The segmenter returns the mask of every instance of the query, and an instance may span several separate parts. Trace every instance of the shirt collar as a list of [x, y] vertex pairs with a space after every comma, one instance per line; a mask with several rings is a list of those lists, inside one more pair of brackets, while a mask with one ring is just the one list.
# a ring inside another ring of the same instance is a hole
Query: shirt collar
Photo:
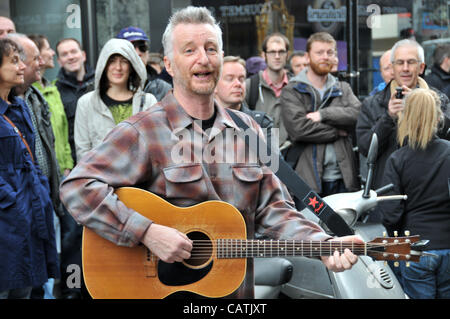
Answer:
[[280, 85], [275, 85], [270, 78], [268, 74], [268, 69], [266, 68], [263, 72], [263, 77], [266, 82], [270, 87], [275, 88], [283, 87], [288, 84], [289, 80], [287, 74], [287, 72], [284, 72], [283, 80], [282, 81]]
[[[165, 112], [166, 112], [167, 118], [173, 131], [180, 131], [188, 127], [193, 124], [193, 119], [183, 108], [178, 102], [171, 91], [161, 102], [161, 104]], [[225, 109], [216, 102], [214, 102], [214, 106], [216, 109], [216, 118], [214, 126], [220, 130], [222, 130], [227, 127], [231, 127], [237, 129], [239, 129], [234, 122]]]
[[12, 98], [11, 104], [8, 104], [7, 102], [0, 98], [0, 113], [1, 115], [5, 114], [7, 110], [10, 106], [11, 105], [18, 105], [20, 103], [18, 99], [18, 97], [14, 96]]

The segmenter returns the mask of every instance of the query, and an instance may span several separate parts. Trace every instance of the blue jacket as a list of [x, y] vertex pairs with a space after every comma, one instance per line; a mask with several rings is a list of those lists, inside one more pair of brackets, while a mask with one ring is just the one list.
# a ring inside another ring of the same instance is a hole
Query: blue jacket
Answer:
[[34, 165], [25, 145], [13, 128], [3, 117], [4, 114], [13, 122], [26, 139], [33, 154], [34, 154], [34, 136], [32, 124], [28, 109], [22, 99], [14, 97], [10, 105], [0, 98], [0, 291], [31, 286], [40, 286], [50, 278], [59, 278], [59, 271], [53, 222], [53, 210], [49, 193], [49, 185], [46, 177], [42, 175], [38, 166]]

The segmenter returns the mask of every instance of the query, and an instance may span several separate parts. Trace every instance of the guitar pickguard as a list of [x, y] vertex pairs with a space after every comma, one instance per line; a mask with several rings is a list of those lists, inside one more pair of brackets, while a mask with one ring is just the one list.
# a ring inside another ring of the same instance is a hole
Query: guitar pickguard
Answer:
[[168, 286], [177, 286], [188, 285], [196, 282], [204, 278], [211, 270], [213, 266], [214, 261], [212, 259], [209, 264], [202, 268], [193, 269], [186, 266], [182, 263], [177, 262], [169, 264], [164, 262], [160, 260], [158, 263], [158, 277], [161, 282], [162, 283]]

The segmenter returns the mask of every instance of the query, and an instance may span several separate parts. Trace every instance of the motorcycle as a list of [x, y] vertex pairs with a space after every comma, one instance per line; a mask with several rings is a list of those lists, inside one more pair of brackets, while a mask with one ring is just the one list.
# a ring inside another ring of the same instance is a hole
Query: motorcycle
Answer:
[[[375, 260], [368, 256], [359, 256], [358, 262], [349, 270], [337, 273], [328, 270], [320, 260], [303, 257], [279, 257], [268, 260], [255, 259], [255, 299], [270, 299], [284, 297], [299, 299], [309, 298], [318, 299], [408, 299], [390, 266], [384, 261]], [[361, 191], [350, 193], [339, 193], [322, 198], [366, 243], [377, 237], [386, 236], [386, 230], [383, 225], [366, 222], [366, 218], [370, 212], [380, 201], [397, 200], [407, 200], [407, 195], [381, 196], [391, 190], [393, 186], [389, 185], [377, 190], [370, 190], [378, 147], [377, 137], [374, 133], [367, 158], [367, 177], [364, 187]], [[325, 230], [330, 233], [328, 227], [310, 210], [305, 208], [301, 212], [306, 218], [319, 224]], [[422, 250], [426, 242], [421, 240], [413, 249]]]

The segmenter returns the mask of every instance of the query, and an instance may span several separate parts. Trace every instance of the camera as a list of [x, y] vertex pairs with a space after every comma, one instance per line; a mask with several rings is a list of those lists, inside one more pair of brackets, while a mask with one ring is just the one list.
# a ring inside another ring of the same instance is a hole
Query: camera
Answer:
[[395, 98], [398, 99], [403, 99], [404, 96], [402, 92], [403, 92], [403, 89], [400, 87], [396, 87], [396, 91]]

